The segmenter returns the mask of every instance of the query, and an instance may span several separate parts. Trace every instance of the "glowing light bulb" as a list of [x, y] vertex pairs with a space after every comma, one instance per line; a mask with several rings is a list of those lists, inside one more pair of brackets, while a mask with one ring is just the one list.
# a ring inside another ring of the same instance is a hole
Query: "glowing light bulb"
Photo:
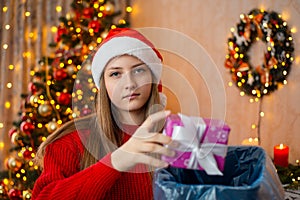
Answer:
[[260, 112], [260, 116], [263, 117], [264, 117], [265, 113], [264, 115], [264, 112]]
[[6, 49], [8, 48], [8, 44], [3, 44], [3, 49], [7, 50]]
[[293, 34], [297, 32], [297, 31], [296, 27], [292, 27], [294, 28], [291, 28], [291, 31]]
[[93, 7], [96, 9], [100, 8], [99, 7], [99, 5], [96, 1], [96, 3], [94, 3]]
[[10, 83], [7, 83], [6, 87], [7, 85], [7, 88], [11, 89], [13, 85], [11, 84], [13, 83], [8, 82]]
[[6, 101], [5, 104], [5, 108], [8, 109], [11, 107], [11, 103], [8, 101]]
[[28, 17], [32, 14], [28, 11], [26, 11], [25, 14], [26, 17]]
[[127, 6], [126, 8], [126, 12], [131, 13], [133, 10], [131, 6]]
[[8, 8], [8, 7], [5, 6], [2, 8], [3, 12], [7, 12]]
[[283, 72], [284, 77], [285, 76], [287, 75], [287, 71], [285, 69]]
[[61, 12], [62, 11], [62, 7], [60, 6], [56, 6], [56, 12]]
[[14, 65], [10, 64], [8, 67], [9, 70], [13, 70], [14, 69]]

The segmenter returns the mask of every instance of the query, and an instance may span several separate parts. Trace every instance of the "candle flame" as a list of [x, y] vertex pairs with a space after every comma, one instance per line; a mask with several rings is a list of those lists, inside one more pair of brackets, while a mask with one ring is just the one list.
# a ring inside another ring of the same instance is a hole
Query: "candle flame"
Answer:
[[284, 147], [283, 143], [282, 145], [281, 143], [279, 146], [280, 149], [283, 149]]

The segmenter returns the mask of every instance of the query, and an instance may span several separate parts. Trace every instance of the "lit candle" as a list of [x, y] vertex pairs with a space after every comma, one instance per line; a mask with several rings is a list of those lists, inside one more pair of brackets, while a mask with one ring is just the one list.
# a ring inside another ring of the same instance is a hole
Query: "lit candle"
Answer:
[[274, 164], [279, 166], [286, 167], [288, 166], [289, 147], [287, 145], [282, 144], [274, 146]]

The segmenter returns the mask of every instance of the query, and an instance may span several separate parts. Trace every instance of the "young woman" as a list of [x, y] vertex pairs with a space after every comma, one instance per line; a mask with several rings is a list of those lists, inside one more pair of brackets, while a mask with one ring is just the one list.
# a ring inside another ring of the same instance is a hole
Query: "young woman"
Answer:
[[163, 145], [170, 144], [171, 138], [159, 133], [163, 127], [163, 121], [170, 111], [164, 111], [160, 103], [160, 96], [158, 90], [158, 85], [162, 68], [162, 56], [146, 38], [138, 32], [132, 29], [117, 29], [112, 30], [101, 44], [93, 58], [92, 67], [92, 73], [98, 92], [96, 99], [96, 114], [69, 122], [48, 137], [46, 141], [41, 145], [37, 154], [37, 159], [43, 167], [43, 172], [36, 182], [32, 194], [32, 199], [153, 199], [151, 168], [167, 167], [167, 163], [159, 159], [160, 155], [174, 156], [174, 152]]

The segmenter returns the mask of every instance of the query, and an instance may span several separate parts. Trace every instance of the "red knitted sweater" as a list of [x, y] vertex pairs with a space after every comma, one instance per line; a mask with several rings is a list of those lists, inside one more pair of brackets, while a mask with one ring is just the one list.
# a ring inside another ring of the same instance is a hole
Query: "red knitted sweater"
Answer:
[[97, 163], [83, 170], [80, 170], [80, 162], [84, 147], [77, 132], [72, 132], [47, 146], [44, 161], [44, 168], [42, 173], [35, 183], [32, 195], [32, 199], [61, 199], [66, 200], [83, 199], [87, 200], [92, 199], [120, 199], [124, 200], [141, 199], [153, 199], [152, 186], [150, 173], [138, 173], [120, 172], [111, 167], [111, 154], [107, 155]]

